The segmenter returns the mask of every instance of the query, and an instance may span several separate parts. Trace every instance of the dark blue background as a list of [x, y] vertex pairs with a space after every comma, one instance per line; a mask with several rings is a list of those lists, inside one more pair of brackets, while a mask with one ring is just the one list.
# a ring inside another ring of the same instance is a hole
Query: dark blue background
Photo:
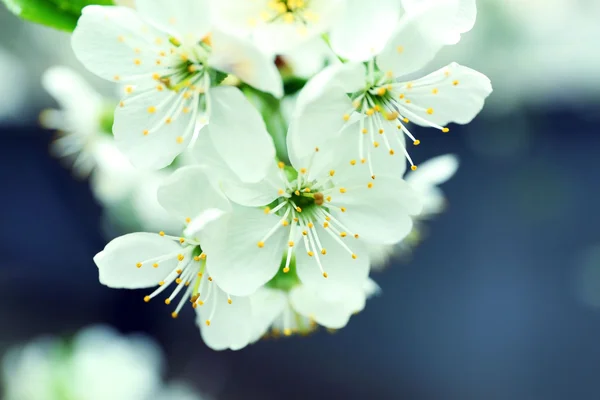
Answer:
[[[373, 276], [384, 290], [344, 329], [332, 335], [323, 330], [307, 338], [268, 339], [238, 352], [212, 352], [202, 343], [189, 308], [177, 321], [170, 318], [170, 309], [158, 303], [144, 304], [144, 291], [119, 291], [100, 286], [92, 256], [106, 245], [100, 229], [102, 210], [90, 193], [87, 182], [76, 182], [67, 170], [47, 154], [51, 134], [33, 126], [0, 128], [0, 180], [2, 191], [0, 198], [0, 350], [16, 342], [23, 342], [45, 333], [69, 334], [92, 323], [110, 323], [125, 332], [146, 331], [158, 339], [168, 356], [170, 376], [187, 378], [198, 387], [220, 399], [329, 399], [333, 398], [354, 399], [593, 399], [600, 398], [600, 310], [583, 302], [577, 285], [581, 260], [591, 247], [600, 245], [598, 182], [600, 144], [599, 119], [584, 118], [574, 111], [551, 111], [523, 110], [516, 114], [501, 116], [484, 114], [468, 127], [453, 127], [449, 135], [426, 129], [417, 130], [422, 144], [411, 153], [416, 161], [451, 152], [460, 156], [461, 164], [457, 176], [443, 186], [449, 201], [449, 210], [428, 224], [428, 236], [408, 260], [397, 260], [385, 271]], [[600, 281], [587, 283], [600, 292]]]

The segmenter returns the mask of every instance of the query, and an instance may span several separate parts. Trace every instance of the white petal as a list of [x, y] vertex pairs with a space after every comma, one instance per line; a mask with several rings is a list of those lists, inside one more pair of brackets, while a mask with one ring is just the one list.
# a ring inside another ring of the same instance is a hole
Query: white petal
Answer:
[[459, 165], [458, 157], [452, 154], [448, 154], [432, 158], [421, 164], [416, 171], [411, 171], [406, 174], [406, 180], [412, 187], [428, 187], [440, 185], [453, 177], [457, 170]]
[[[379, 176], [373, 181], [365, 170], [361, 172], [357, 169], [350, 179], [344, 179], [335, 183], [345, 188], [346, 193], [335, 192], [331, 194], [331, 204], [337, 207], [344, 207], [346, 211], [342, 212], [334, 209], [330, 212], [354, 233], [359, 234], [361, 239], [371, 243], [380, 244], [392, 244], [401, 241], [412, 230], [412, 221], [409, 215], [415, 215], [421, 212], [422, 206], [418, 193], [399, 177]], [[361, 175], [364, 179], [358, 179]]]
[[215, 25], [225, 31], [241, 36], [247, 36], [256, 26], [260, 18], [261, 12], [267, 10], [269, 0], [255, 0], [251, 1], [229, 0], [211, 0], [210, 5]]
[[412, 73], [422, 68], [431, 61], [443, 46], [448, 33], [452, 30], [449, 26], [448, 15], [456, 11], [455, 5], [451, 2], [433, 2], [427, 7], [423, 8], [417, 13], [404, 15], [391, 38], [377, 58], [377, 64], [381, 70], [392, 74], [396, 77]]
[[332, 47], [338, 55], [352, 61], [366, 61], [379, 53], [383, 48], [398, 22], [400, 15], [400, 2], [396, 0], [378, 0], [376, 5], [372, 2], [361, 0], [348, 0], [348, 4], [338, 23], [332, 29], [330, 38]]
[[217, 151], [233, 172], [244, 182], [258, 182], [264, 178], [275, 157], [275, 148], [272, 140], [259, 113], [237, 88], [224, 86], [211, 89], [210, 94], [211, 105], [210, 124], [210, 131], [211, 139]]
[[[121, 103], [116, 109], [113, 130], [117, 146], [129, 159], [138, 168], [160, 169], [170, 164], [176, 156], [185, 150], [192, 138], [196, 121], [198, 102], [197, 95], [186, 100], [182, 95], [166, 89], [160, 91], [153, 88], [146, 89], [140, 87], [137, 94], [138, 88], [134, 88], [131, 95], [123, 99]], [[189, 112], [184, 112], [184, 107], [188, 108]]]
[[104, 78], [113, 81], [121, 81], [143, 76], [149, 76], [156, 71], [155, 61], [159, 51], [153, 41], [158, 38], [163, 42], [168, 42], [168, 36], [147, 25], [134, 10], [126, 7], [120, 7], [96, 6], [92, 5], [84, 8], [72, 37], [72, 45], [75, 55], [84, 65], [87, 69]]
[[275, 320], [283, 311], [287, 304], [287, 296], [283, 291], [266, 287], [263, 287], [256, 291], [250, 298], [252, 307], [253, 325], [254, 332], [252, 341], [255, 341], [261, 338], [271, 326]]
[[363, 289], [365, 294], [367, 298], [371, 298], [371, 297], [380, 295], [382, 291], [380, 287], [375, 281], [370, 278], [368, 278], [363, 285]]
[[259, 90], [269, 93], [278, 98], [283, 97], [283, 84], [278, 71], [274, 63], [273, 57], [265, 54], [248, 40], [231, 36], [219, 31], [215, 31], [212, 35], [212, 52], [208, 61], [210, 66], [216, 69], [235, 75], [243, 81]]
[[[188, 218], [195, 220], [196, 225], [201, 221], [196, 221], [199, 216], [203, 215], [207, 217], [215, 214], [211, 211], [218, 210], [222, 212], [228, 212], [231, 208], [228, 200], [220, 190], [214, 186], [209, 176], [211, 172], [209, 168], [205, 166], [189, 166], [178, 169], [163, 182], [157, 192], [158, 200], [165, 209], [184, 222]], [[211, 214], [204, 214], [208, 211]]]
[[267, 205], [279, 197], [278, 190], [284, 187], [284, 183], [281, 174], [274, 159], [272, 161], [267, 170], [267, 174], [264, 179], [256, 183], [243, 183], [219, 155], [215, 148], [210, 135], [210, 125], [203, 127], [196, 142], [193, 146], [193, 155], [199, 164], [209, 166], [210, 170], [217, 176], [215, 180], [229, 199], [241, 205], [255, 207]]
[[[102, 102], [102, 98], [77, 72], [70, 68], [59, 66], [54, 66], [45, 71], [42, 77], [42, 84], [45, 90], [58, 102], [62, 109], [70, 113], [81, 116], [81, 122], [84, 118], [89, 119], [84, 126], [97, 126], [98, 113]], [[82, 126], [80, 122], [77, 127]]]
[[[215, 283], [211, 283], [213, 292], [209, 300], [205, 302], [203, 306], [196, 307], [196, 321], [201, 331], [202, 338], [207, 345], [214, 350], [223, 350], [227, 349], [238, 350], [244, 347], [250, 342], [252, 334], [252, 318], [250, 302], [249, 298], [231, 296], [231, 304], [229, 304], [227, 296]], [[210, 319], [210, 325], [205, 322]]]
[[[475, 0], [445, 0], [448, 1], [454, 1], [457, 5], [456, 12], [454, 18], [450, 18], [450, 25], [453, 29], [448, 35], [446, 42], [446, 44], [456, 44], [460, 39], [460, 35], [471, 30], [475, 23], [477, 13], [476, 2]], [[402, 0], [402, 4], [407, 13], [415, 13], [420, 11], [423, 7], [427, 7], [427, 3], [431, 0]]]
[[345, 64], [337, 63], [327, 67], [310, 79], [298, 95], [297, 104], [297, 113], [301, 112], [304, 106], [320, 96], [334, 90], [338, 90], [347, 93], [355, 92], [365, 87], [366, 75], [366, 71], [365, 66], [361, 63], [349, 63]]
[[200, 40], [208, 34], [210, 30], [210, 12], [208, 0], [136, 0], [136, 7], [140, 14], [162, 30], [171, 34], [181, 40], [190, 40], [190, 42], [196, 42]]
[[406, 96], [411, 100], [411, 104], [402, 104], [403, 108], [411, 112], [406, 115], [412, 122], [424, 126], [429, 126], [425, 121], [429, 121], [439, 125], [444, 126], [450, 122], [465, 124], [471, 122], [483, 107], [485, 99], [491, 94], [492, 88], [489, 78], [479, 72], [456, 63], [452, 63], [445, 67], [413, 82], [412, 89], [406, 91]]
[[[326, 251], [324, 256], [319, 249], [313, 250], [313, 255], [309, 256], [303, 241], [299, 240], [299, 245], [295, 252], [296, 256], [297, 273], [300, 279], [305, 285], [332, 293], [338, 293], [348, 287], [360, 287], [368, 275], [369, 267], [369, 260], [365, 247], [361, 240], [348, 235], [344, 238], [338, 238], [356, 255], [356, 259], [325, 230], [329, 229], [315, 224], [319, 241]], [[318, 261], [320, 261], [327, 278], [324, 277], [319, 267]]]
[[320, 148], [328, 141], [339, 136], [342, 128], [345, 123], [344, 116], [352, 110], [352, 102], [343, 90], [331, 90], [324, 93], [310, 102], [304, 105], [298, 114], [294, 115], [290, 123], [287, 139], [288, 154], [292, 164], [296, 166], [302, 164], [302, 160], [313, 155], [316, 148]]
[[300, 285], [290, 291], [290, 298], [294, 309], [305, 316], [313, 319], [319, 324], [332, 329], [336, 329], [343, 328], [348, 322], [352, 314], [360, 311], [364, 308], [365, 302], [365, 295], [359, 288], [350, 288], [333, 296], [327, 298], [323, 298], [322, 293], [304, 285]]
[[288, 236], [288, 232], [285, 228], [281, 227], [266, 241], [263, 248], [259, 248], [258, 244], [273, 227], [280, 223], [280, 217], [270, 214], [265, 214], [262, 210], [243, 207], [234, 207], [233, 212], [220, 219], [209, 226], [210, 234], [203, 238], [202, 248], [207, 254], [207, 267], [211, 276], [224, 291], [233, 295], [242, 296], [250, 295], [267, 282], [275, 275], [280, 265]]
[[[99, 278], [101, 283], [110, 287], [132, 289], [145, 288], [155, 286], [173, 270], [178, 262], [176, 256], [180, 246], [177, 242], [153, 233], [133, 233], [116, 238], [106, 245], [105, 249], [97, 254], [93, 259], [99, 270]], [[160, 263], [158, 268], [153, 268], [153, 259], [173, 253], [172, 257]], [[137, 263], [142, 263], [141, 267], [137, 268]]]

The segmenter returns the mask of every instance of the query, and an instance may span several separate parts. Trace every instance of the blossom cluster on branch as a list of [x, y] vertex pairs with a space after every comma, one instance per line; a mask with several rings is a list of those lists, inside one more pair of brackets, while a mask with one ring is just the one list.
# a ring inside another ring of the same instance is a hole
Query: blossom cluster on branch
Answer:
[[[177, 317], [187, 303], [194, 309], [204, 342], [213, 349], [241, 349], [273, 329], [286, 335], [311, 332], [319, 325], [332, 329], [342, 328], [380, 288], [368, 275], [396, 248], [418, 235], [418, 221], [441, 211], [444, 199], [437, 186], [455, 174], [457, 162], [453, 155], [439, 157], [417, 168], [408, 148], [421, 144], [414, 134], [414, 124], [448, 133], [448, 123], [467, 124], [478, 114], [492, 89], [487, 76], [455, 62], [429, 74], [418, 74], [444, 46], [456, 44], [475, 24], [475, 0], [136, 0], [134, 7], [93, 5], [85, 7], [71, 38], [75, 55], [88, 70], [118, 85], [122, 92], [113, 112], [106, 112], [106, 102], [69, 70], [58, 68], [47, 72], [44, 86], [60, 101], [64, 112], [47, 112], [41, 117], [46, 126], [64, 131], [54, 148], [60, 156], [74, 156], [78, 171], [92, 175], [98, 197], [122, 198], [119, 182], [127, 181], [126, 187], [151, 181], [141, 198], [151, 198], [153, 212], [144, 214], [147, 221], [169, 221], [163, 231], [130, 233], [114, 239], [94, 257], [102, 284], [115, 288], [146, 289], [144, 301], [173, 303], [172, 317]], [[307, 82], [294, 71], [314, 67]]]

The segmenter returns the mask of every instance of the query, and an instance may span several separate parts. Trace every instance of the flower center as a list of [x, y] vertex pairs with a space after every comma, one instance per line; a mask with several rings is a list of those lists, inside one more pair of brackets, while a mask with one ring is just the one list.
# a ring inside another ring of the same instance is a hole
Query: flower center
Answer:
[[318, 15], [309, 8], [310, 0], [270, 0], [267, 4], [267, 8], [261, 14], [261, 19], [266, 22], [282, 21], [289, 24], [298, 23], [305, 25], [316, 22], [318, 19]]

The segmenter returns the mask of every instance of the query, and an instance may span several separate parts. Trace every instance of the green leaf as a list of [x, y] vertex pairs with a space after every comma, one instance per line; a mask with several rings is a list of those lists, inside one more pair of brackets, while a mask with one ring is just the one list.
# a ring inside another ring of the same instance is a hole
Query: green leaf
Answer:
[[85, 6], [93, 4], [104, 5], [113, 5], [113, 0], [0, 0], [5, 4], [8, 10], [22, 19], [61, 30], [71, 32], [74, 30], [82, 10]]

